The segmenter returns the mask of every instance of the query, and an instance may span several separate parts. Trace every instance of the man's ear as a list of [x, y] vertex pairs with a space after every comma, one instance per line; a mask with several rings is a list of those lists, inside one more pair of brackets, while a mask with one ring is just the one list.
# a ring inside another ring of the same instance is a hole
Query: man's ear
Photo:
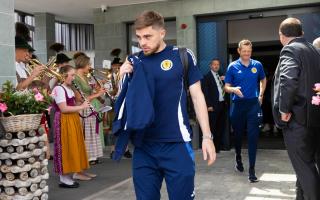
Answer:
[[160, 35], [163, 40], [166, 34], [166, 30], [165, 29], [161, 29], [160, 34]]
[[238, 54], [240, 54], [240, 50], [242, 49], [238, 48], [237, 49]]

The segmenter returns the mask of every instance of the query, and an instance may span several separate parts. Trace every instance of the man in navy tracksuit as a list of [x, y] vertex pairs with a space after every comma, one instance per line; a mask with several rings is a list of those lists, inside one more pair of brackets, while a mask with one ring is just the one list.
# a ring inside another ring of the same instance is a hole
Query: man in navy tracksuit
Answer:
[[[155, 200], [160, 199], [160, 189], [164, 178], [166, 182], [169, 198], [175, 200], [183, 200], [194, 199], [194, 185], [195, 167], [194, 156], [190, 141], [191, 141], [191, 131], [186, 106], [186, 94], [183, 77], [184, 73], [184, 69], [179, 56], [178, 48], [171, 46], [167, 46], [164, 41], [165, 32], [164, 25], [164, 19], [160, 14], [153, 11], [146, 11], [137, 17], [134, 25], [138, 41], [142, 51], [138, 56], [142, 63], [146, 74], [151, 74], [154, 79], [154, 92], [153, 103], [155, 116], [152, 125], [145, 130], [143, 143], [139, 147], [135, 147], [133, 158], [133, 179], [137, 200]], [[208, 161], [209, 166], [215, 161], [215, 151], [209, 126], [205, 100], [200, 85], [201, 74], [196, 65], [196, 61], [192, 52], [188, 49], [188, 61], [189, 65], [188, 78], [188, 85], [198, 119], [204, 135], [202, 144], [204, 159]], [[128, 60], [120, 67], [120, 76], [133, 72], [133, 67]]]
[[[247, 129], [249, 162], [249, 176], [248, 178], [250, 182], [257, 182], [258, 180], [255, 174], [255, 168], [257, 144], [259, 133], [259, 118], [262, 117], [260, 105], [262, 104], [263, 96], [266, 85], [266, 79], [262, 64], [258, 61], [251, 59], [252, 45], [249, 40], [241, 40], [238, 46], [239, 59], [229, 64], [225, 79], [225, 92], [232, 93], [233, 109], [231, 117], [231, 121], [235, 136], [236, 165], [235, 169], [240, 172], [244, 172], [241, 155], [241, 150], [242, 136]], [[260, 83], [260, 88], [258, 88], [258, 83]]]

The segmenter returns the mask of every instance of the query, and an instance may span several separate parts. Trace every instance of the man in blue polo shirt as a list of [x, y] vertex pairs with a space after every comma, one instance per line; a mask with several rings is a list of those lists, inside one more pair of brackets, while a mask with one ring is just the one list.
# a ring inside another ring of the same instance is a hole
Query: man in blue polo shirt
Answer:
[[[259, 133], [259, 120], [261, 113], [260, 105], [262, 104], [263, 96], [266, 85], [266, 79], [262, 64], [258, 61], [251, 59], [252, 49], [252, 43], [248, 40], [241, 40], [238, 45], [238, 52], [241, 58], [229, 64], [225, 79], [225, 92], [232, 93], [233, 109], [231, 116], [231, 121], [235, 136], [235, 141], [236, 163], [235, 169], [240, 172], [244, 171], [241, 155], [242, 136], [247, 130], [249, 161], [249, 176], [248, 178], [250, 182], [257, 182], [258, 180], [255, 174], [255, 168], [257, 144]], [[258, 83], [260, 83], [260, 88], [258, 88]]]
[[[191, 139], [191, 131], [186, 106], [186, 93], [184, 85], [184, 68], [180, 60], [178, 48], [166, 45], [164, 41], [165, 32], [164, 25], [164, 19], [160, 14], [153, 11], [145, 11], [137, 17], [134, 26], [139, 44], [143, 51], [135, 57], [140, 60], [144, 68], [145, 73], [153, 77], [155, 89], [153, 103], [155, 118], [151, 126], [144, 131], [144, 139], [142, 145], [135, 148], [133, 155], [133, 180], [137, 200], [160, 200], [160, 191], [163, 179], [165, 178], [169, 199], [184, 199], [182, 200], [195, 199], [194, 187], [195, 165], [193, 150], [190, 143]], [[195, 58], [192, 52], [188, 49], [188, 61], [189, 65], [188, 78], [188, 86], [203, 135], [202, 148], [204, 160], [208, 160], [208, 166], [214, 162], [216, 156], [209, 125], [204, 96], [201, 90], [200, 80], [202, 76], [196, 64]], [[127, 61], [120, 67], [120, 77], [127, 73], [134, 73], [132, 64]]]

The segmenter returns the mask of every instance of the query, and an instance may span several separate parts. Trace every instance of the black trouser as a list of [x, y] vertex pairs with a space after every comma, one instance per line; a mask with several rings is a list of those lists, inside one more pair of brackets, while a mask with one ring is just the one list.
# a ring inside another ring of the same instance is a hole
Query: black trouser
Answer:
[[287, 128], [283, 128], [284, 141], [292, 164], [297, 176], [297, 184], [298, 190], [302, 191], [304, 198], [298, 196], [297, 199], [302, 200], [320, 200], [320, 175], [318, 169], [320, 165], [319, 161], [320, 145], [320, 128], [308, 128], [302, 125], [297, 123], [293, 118], [288, 124]]
[[226, 109], [225, 102], [223, 101], [221, 102], [219, 102], [215, 108], [214, 106], [214, 111], [212, 112], [208, 112], [209, 116], [210, 129], [212, 134], [213, 134], [215, 147], [217, 152], [219, 152], [221, 148], [222, 137], [224, 133], [225, 122], [226, 118]]

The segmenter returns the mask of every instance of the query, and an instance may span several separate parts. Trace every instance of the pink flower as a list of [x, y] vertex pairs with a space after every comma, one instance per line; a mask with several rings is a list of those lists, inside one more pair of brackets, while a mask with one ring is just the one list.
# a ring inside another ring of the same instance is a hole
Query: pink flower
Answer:
[[317, 83], [313, 86], [316, 87], [313, 89], [317, 91], [320, 92], [320, 83]]
[[37, 93], [34, 97], [35, 97], [36, 101], [43, 101], [44, 97], [41, 93]]
[[4, 112], [8, 109], [6, 104], [4, 103], [0, 103], [0, 111], [3, 112]]
[[37, 88], [33, 88], [32, 90], [35, 94], [39, 93], [39, 90]]
[[310, 102], [314, 105], [318, 105], [319, 107], [320, 103], [320, 96], [313, 96], [312, 98], [312, 102]]

